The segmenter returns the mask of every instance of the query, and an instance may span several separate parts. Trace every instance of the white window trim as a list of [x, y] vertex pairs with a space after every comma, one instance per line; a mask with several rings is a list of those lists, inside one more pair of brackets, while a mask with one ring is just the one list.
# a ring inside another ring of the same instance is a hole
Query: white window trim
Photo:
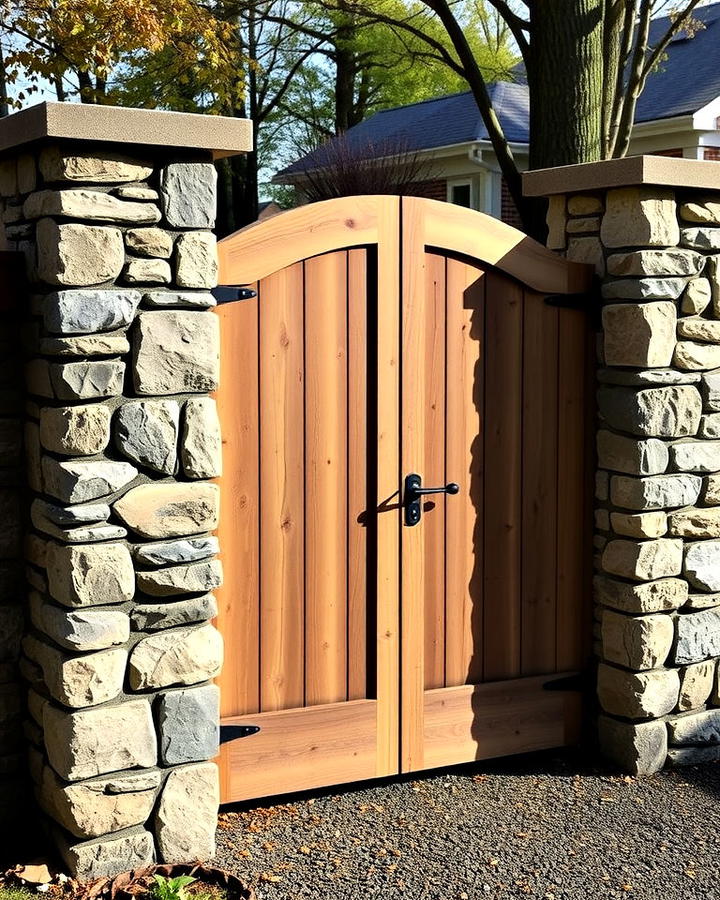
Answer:
[[447, 189], [446, 198], [447, 196], [447, 202], [452, 203], [453, 187], [470, 186], [470, 208], [474, 210], [479, 210], [478, 199], [477, 177], [472, 176], [467, 177], [447, 179], [446, 185]]

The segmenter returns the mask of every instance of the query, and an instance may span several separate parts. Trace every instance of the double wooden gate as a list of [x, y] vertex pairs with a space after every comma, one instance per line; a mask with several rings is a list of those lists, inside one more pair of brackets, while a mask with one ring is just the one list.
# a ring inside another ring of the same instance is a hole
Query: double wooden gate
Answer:
[[[562, 260], [519, 232], [480, 213], [425, 199], [369, 196], [345, 198], [303, 207], [248, 228], [220, 242], [221, 284], [249, 286], [256, 296], [221, 306], [222, 368], [219, 396], [224, 445], [220, 536], [226, 580], [220, 598], [219, 626], [226, 641], [226, 660], [222, 677], [222, 799], [228, 802], [561, 745], [577, 739], [581, 697], [570, 676], [584, 668], [590, 632], [588, 576], [589, 564], [588, 422], [593, 403], [588, 380], [589, 332], [585, 313], [546, 301], [548, 295], [582, 292], [589, 286], [588, 269]], [[456, 482], [460, 491], [418, 497], [419, 521], [412, 523], [407, 475], [419, 475], [425, 488]]]

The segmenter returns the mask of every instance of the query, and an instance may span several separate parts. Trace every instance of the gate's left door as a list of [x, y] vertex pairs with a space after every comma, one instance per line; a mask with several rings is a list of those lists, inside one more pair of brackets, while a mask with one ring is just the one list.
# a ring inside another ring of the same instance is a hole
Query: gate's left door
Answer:
[[[375, 564], [377, 541], [375, 502], [367, 503], [377, 486], [377, 424], [375, 374], [376, 335], [368, 332], [369, 306], [376, 303], [375, 247], [334, 251], [295, 263], [252, 283], [256, 297], [220, 306], [223, 368], [218, 399], [223, 422], [224, 466], [220, 538], [227, 587], [221, 595], [219, 620], [228, 650], [222, 678], [222, 743], [223, 803], [362, 779], [397, 772], [397, 736], [389, 726], [397, 685], [379, 675], [375, 645], [378, 624]], [[240, 736], [245, 725], [260, 727], [251, 737]], [[376, 328], [374, 309], [369, 330]]]

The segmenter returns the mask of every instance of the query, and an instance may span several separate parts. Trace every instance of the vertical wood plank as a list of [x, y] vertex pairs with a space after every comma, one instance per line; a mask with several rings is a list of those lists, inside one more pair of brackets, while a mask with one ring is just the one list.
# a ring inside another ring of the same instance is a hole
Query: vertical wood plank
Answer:
[[344, 700], [347, 695], [347, 299], [347, 252], [339, 251], [305, 261], [305, 356], [306, 378], [305, 417], [306, 562], [305, 681], [306, 705], [316, 705]]
[[[220, 387], [216, 395], [222, 432], [223, 458], [223, 476], [219, 479], [221, 512], [218, 533], [225, 576], [224, 587], [218, 589], [218, 626], [229, 649], [219, 681], [221, 692], [221, 713], [223, 717], [259, 712], [259, 466], [258, 443], [259, 412], [258, 379], [258, 298], [219, 306], [216, 312], [220, 319], [221, 353]], [[254, 283], [253, 288], [261, 294], [261, 289]]]
[[523, 288], [514, 282], [491, 271], [486, 277], [485, 433], [484, 578], [484, 681], [515, 677], [520, 674], [521, 569], [522, 407]]
[[447, 267], [447, 405], [446, 440], [446, 480], [458, 482], [460, 494], [448, 500], [446, 511], [446, 654], [445, 683], [448, 687], [482, 682], [483, 575], [484, 417], [484, 348], [485, 274], [476, 267], [448, 258]]
[[348, 700], [361, 699], [367, 697], [367, 620], [367, 536], [368, 532], [367, 491], [368, 423], [367, 392], [368, 378], [367, 351], [368, 279], [366, 250], [351, 250], [348, 254], [348, 355], [347, 359], [348, 381]]
[[262, 476], [260, 512], [261, 578], [261, 711], [272, 711], [301, 707], [304, 702], [304, 559], [303, 366], [303, 265], [295, 264], [263, 280], [260, 319], [260, 462]]
[[[439, 486], [446, 483], [445, 447], [446, 363], [445, 353], [446, 325], [446, 261], [443, 255], [425, 253], [425, 287], [424, 306], [419, 312], [423, 330], [423, 378], [418, 387], [422, 402], [424, 451], [423, 469], [417, 469], [425, 486]], [[443, 687], [445, 677], [445, 527], [446, 499], [441, 493], [427, 498], [423, 504], [423, 517], [419, 526], [422, 539], [422, 563], [424, 571], [424, 688], [429, 689]]]
[[558, 451], [558, 310], [545, 304], [542, 297], [526, 291], [524, 304], [523, 353], [522, 557], [521, 668], [523, 676], [554, 672], [556, 661], [556, 606]]

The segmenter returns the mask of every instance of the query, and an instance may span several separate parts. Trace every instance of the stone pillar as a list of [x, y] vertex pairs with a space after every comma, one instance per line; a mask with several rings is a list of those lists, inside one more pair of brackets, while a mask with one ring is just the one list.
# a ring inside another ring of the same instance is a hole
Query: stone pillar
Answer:
[[211, 623], [222, 573], [217, 555], [218, 487], [210, 481], [221, 473], [221, 445], [213, 392], [219, 377], [219, 331], [211, 290], [218, 280], [215, 236], [216, 173], [208, 137], [223, 129], [237, 151], [248, 148], [246, 122], [174, 114], [47, 104], [39, 123], [36, 109], [13, 116], [8, 127], [21, 146], [6, 148], [0, 166], [7, 240], [25, 253], [28, 283], [26, 455], [31, 531], [27, 538], [29, 628], [23, 643], [23, 671], [28, 682], [30, 768], [39, 804], [52, 821], [54, 834], [69, 869], [83, 878], [111, 874], [157, 861], [190, 861], [212, 857], [218, 800], [217, 754], [219, 726], [219, 691], [212, 682], [222, 662], [222, 639]]
[[550, 246], [573, 258], [592, 261], [601, 277], [601, 331], [599, 339], [595, 587], [600, 742], [605, 753], [631, 773], [652, 773], [665, 766], [720, 759], [720, 362], [720, 167], [713, 163], [641, 157], [527, 174], [526, 193], [549, 196]]

